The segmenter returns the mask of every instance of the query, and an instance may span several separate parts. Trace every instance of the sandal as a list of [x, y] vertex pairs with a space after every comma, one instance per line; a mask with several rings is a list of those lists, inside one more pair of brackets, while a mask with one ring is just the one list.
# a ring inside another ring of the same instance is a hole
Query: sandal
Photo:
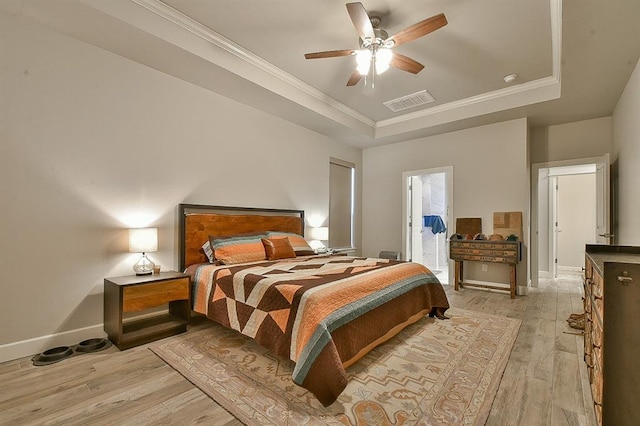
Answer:
[[567, 322], [579, 320], [584, 318], [585, 317], [585, 313], [584, 312], [582, 313], [574, 313], [570, 314], [568, 319], [566, 320]]
[[569, 326], [572, 328], [577, 329], [584, 330], [585, 326], [585, 322], [584, 318], [583, 318], [573, 321], [569, 321]]

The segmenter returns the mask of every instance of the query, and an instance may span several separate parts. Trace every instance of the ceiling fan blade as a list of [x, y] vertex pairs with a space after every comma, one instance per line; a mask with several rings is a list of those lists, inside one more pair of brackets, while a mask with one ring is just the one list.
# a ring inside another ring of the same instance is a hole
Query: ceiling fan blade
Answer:
[[350, 50], [341, 50], [327, 51], [311, 53], [304, 54], [306, 59], [312, 59], [325, 58], [338, 57], [347, 56], [352, 54], [356, 51], [352, 49]]
[[395, 46], [411, 41], [430, 33], [446, 25], [447, 25], [447, 19], [443, 13], [436, 15], [419, 22], [393, 35], [389, 39], [394, 41]]
[[363, 5], [359, 2], [352, 3], [347, 3], [346, 6], [350, 17], [361, 39], [364, 40], [368, 38], [372, 41], [375, 37], [373, 27], [370, 20], [366, 10]]
[[390, 65], [396, 68], [415, 74], [419, 73], [425, 66], [416, 61], [406, 56], [394, 52], [391, 60]]
[[354, 70], [354, 71], [351, 75], [347, 83], [347, 86], [353, 86], [357, 85], [362, 78], [363, 76], [356, 70]]

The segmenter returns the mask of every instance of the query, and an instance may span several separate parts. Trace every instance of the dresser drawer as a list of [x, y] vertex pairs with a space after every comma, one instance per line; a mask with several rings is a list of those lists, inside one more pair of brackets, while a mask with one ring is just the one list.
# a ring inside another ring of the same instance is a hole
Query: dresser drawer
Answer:
[[601, 300], [604, 294], [604, 286], [603, 279], [599, 274], [595, 273], [594, 273], [592, 277], [592, 290], [594, 297]]
[[134, 312], [162, 305], [172, 301], [189, 299], [189, 278], [182, 278], [180, 279], [168, 280], [160, 282], [123, 287], [123, 312]]
[[591, 323], [592, 327], [591, 338], [591, 340], [593, 347], [602, 350], [603, 342], [603, 334], [599, 324], [597, 323]]
[[603, 378], [602, 371], [599, 366], [597, 361], [593, 363], [592, 373], [593, 379], [591, 383], [591, 386], [593, 401], [596, 406], [602, 406], [603, 398]]
[[450, 259], [460, 261], [473, 261], [514, 264], [518, 263], [520, 259], [520, 242], [496, 242], [484, 240], [450, 240]]
[[585, 259], [585, 267], [584, 276], [586, 280], [591, 281], [593, 274], [593, 264], [591, 260], [587, 256]]

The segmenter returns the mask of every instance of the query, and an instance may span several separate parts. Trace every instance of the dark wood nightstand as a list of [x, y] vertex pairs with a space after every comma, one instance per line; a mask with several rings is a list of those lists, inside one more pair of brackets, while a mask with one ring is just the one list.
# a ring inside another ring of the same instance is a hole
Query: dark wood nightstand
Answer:
[[[170, 271], [152, 275], [138, 276], [133, 275], [109, 278], [104, 278], [104, 329], [111, 341], [121, 350], [187, 331], [190, 315], [190, 276], [178, 272]], [[168, 304], [168, 313], [164, 312], [139, 318], [124, 319], [125, 314], [144, 311], [161, 306]]]

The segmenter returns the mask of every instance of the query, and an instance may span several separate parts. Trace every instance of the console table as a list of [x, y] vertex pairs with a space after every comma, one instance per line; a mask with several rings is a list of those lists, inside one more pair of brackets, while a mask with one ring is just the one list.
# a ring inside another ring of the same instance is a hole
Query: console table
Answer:
[[[455, 274], [454, 287], [456, 291], [463, 286], [483, 288], [488, 288], [493, 290], [508, 291], [511, 298], [515, 298], [517, 285], [516, 266], [521, 259], [521, 241], [467, 240], [450, 240], [450, 258], [455, 261]], [[463, 275], [464, 267], [464, 261], [470, 261], [494, 263], [503, 263], [509, 265], [509, 289], [493, 285], [474, 283], [464, 283]]]

